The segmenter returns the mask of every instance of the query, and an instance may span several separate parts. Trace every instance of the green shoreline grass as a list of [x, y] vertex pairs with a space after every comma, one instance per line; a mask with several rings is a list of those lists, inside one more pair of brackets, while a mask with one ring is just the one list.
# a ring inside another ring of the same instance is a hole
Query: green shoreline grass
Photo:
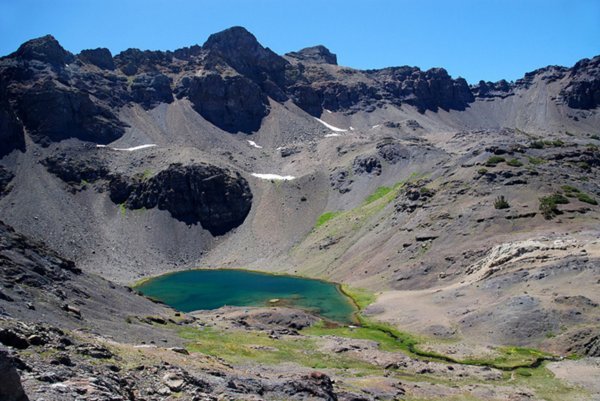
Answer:
[[[302, 331], [308, 334], [319, 335], [337, 335], [344, 337], [368, 339], [378, 341], [383, 350], [400, 350], [411, 356], [433, 360], [464, 365], [488, 367], [506, 371], [515, 371], [519, 369], [534, 369], [541, 366], [543, 362], [557, 360], [556, 356], [531, 348], [519, 347], [501, 347], [497, 349], [502, 354], [493, 359], [481, 359], [477, 358], [459, 359], [446, 355], [430, 351], [423, 350], [418, 347], [419, 341], [418, 337], [398, 330], [389, 324], [378, 322], [374, 322], [361, 315], [360, 311], [374, 301], [376, 297], [365, 290], [351, 288], [342, 284], [341, 289], [345, 295], [352, 299], [359, 310], [356, 316], [361, 326], [353, 330], [347, 327], [328, 328], [323, 326], [319, 327], [312, 327]], [[382, 338], [379, 333], [383, 333], [388, 338]]]

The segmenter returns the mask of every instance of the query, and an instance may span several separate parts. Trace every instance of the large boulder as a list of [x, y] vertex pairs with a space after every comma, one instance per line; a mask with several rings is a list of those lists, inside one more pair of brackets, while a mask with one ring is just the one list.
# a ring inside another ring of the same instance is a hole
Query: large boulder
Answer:
[[0, 348], [0, 400], [7, 401], [27, 401], [28, 399], [23, 389], [19, 375], [6, 349]]

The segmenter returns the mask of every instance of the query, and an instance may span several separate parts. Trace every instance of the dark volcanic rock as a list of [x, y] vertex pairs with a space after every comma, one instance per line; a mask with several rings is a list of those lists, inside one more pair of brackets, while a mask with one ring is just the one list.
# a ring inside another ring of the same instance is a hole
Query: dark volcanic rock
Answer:
[[600, 56], [597, 56], [592, 59], [584, 59], [575, 64], [570, 73], [572, 80], [566, 88], [561, 92], [561, 96], [565, 99], [569, 107], [580, 109], [593, 109], [600, 105]]
[[569, 341], [571, 343], [567, 351], [569, 352], [573, 352], [579, 355], [584, 355], [590, 357], [600, 357], [600, 334], [593, 329], [586, 328], [576, 332], [570, 336]]
[[27, 401], [28, 399], [24, 392], [19, 375], [7, 351], [3, 349], [0, 349], [0, 399], [4, 401]]
[[14, 178], [14, 174], [0, 166], [0, 197], [1, 197], [7, 194], [10, 190], [11, 189], [9, 185], [13, 178]]
[[505, 80], [501, 80], [497, 82], [489, 82], [481, 81], [476, 85], [472, 86], [471, 89], [474, 95], [479, 98], [489, 98], [498, 97], [503, 98], [509, 96], [513, 94], [513, 89], [514, 85], [510, 84]]
[[46, 35], [46, 36], [34, 39], [26, 42], [20, 46], [16, 52], [10, 55], [26, 60], [38, 60], [52, 65], [55, 67], [61, 67], [74, 60], [74, 56], [69, 52], [64, 49], [54, 37], [50, 35]]
[[377, 157], [373, 156], [359, 156], [354, 159], [353, 165], [353, 169], [354, 173], [363, 175], [364, 174], [369, 174], [380, 175], [382, 171], [382, 166], [380, 161]]
[[276, 389], [291, 396], [295, 396], [301, 394], [305, 394], [309, 396], [315, 397], [329, 401], [337, 401], [338, 398], [333, 389], [333, 384], [330, 378], [322, 372], [312, 372], [311, 374], [294, 381], [291, 381], [277, 387]]
[[207, 120], [223, 130], [233, 133], [241, 132], [250, 133], [259, 130], [263, 118], [269, 113], [267, 96], [262, 92], [259, 86], [252, 81], [242, 76], [224, 77], [217, 74], [210, 74], [200, 77], [185, 77], [180, 81], [176, 91], [178, 97], [188, 96], [195, 110]]
[[291, 52], [286, 54], [286, 56], [294, 58], [301, 61], [315, 63], [321, 63], [337, 65], [337, 56], [329, 51], [326, 47], [321, 45], [315, 46], [302, 49], [297, 52]]
[[133, 100], [148, 109], [160, 103], [170, 103], [174, 100], [173, 97], [171, 87], [171, 79], [165, 75], [160, 73], [155, 75], [149, 74], [141, 74], [135, 77], [130, 88]]
[[22, 93], [18, 102], [19, 114], [34, 141], [46, 146], [52, 142], [74, 137], [83, 140], [106, 144], [119, 138], [124, 132], [124, 124], [120, 122], [114, 113], [108, 109], [98, 105], [87, 94], [76, 89], [66, 89], [51, 81], [35, 85]]
[[0, 78], [0, 158], [16, 149], [23, 151], [25, 150], [25, 144], [23, 128], [17, 117], [11, 108], [8, 99], [9, 99], [8, 94], [1, 81], [1, 76]]
[[88, 157], [79, 153], [75, 153], [68, 155], [64, 153], [54, 155], [50, 156], [43, 160], [41, 164], [45, 165], [49, 172], [55, 175], [65, 182], [72, 185], [78, 185], [85, 181], [92, 182], [102, 179], [107, 178], [109, 174], [109, 170], [105, 162], [92, 155]]
[[375, 75], [377, 79], [381, 80], [386, 90], [390, 92], [393, 97], [402, 102], [415, 106], [421, 112], [428, 110], [435, 111], [439, 108], [446, 110], [464, 110], [469, 103], [473, 102], [474, 98], [466, 81], [462, 78], [452, 79], [444, 68], [435, 68], [425, 71], [412, 67], [395, 67], [376, 71]]
[[0, 283], [5, 286], [10, 286], [16, 283], [38, 288], [49, 288], [56, 283], [69, 280], [72, 275], [81, 273], [74, 263], [59, 256], [44, 245], [33, 241], [17, 233], [10, 227], [0, 221], [0, 262], [2, 266], [0, 270]]
[[[233, 27], [221, 32], [211, 35], [203, 45], [203, 49], [215, 53], [222, 58], [239, 73], [256, 82], [272, 97], [279, 101], [284, 100], [286, 96], [277, 88], [283, 88], [285, 81], [285, 69], [288, 64], [286, 60], [269, 49], [262, 46], [251, 33], [242, 27]], [[273, 85], [269, 85], [269, 80]]]
[[77, 56], [82, 62], [91, 64], [96, 66], [102, 69], [109, 70], [114, 70], [115, 66], [113, 58], [111, 53], [109, 49], [105, 48], [98, 48], [96, 49], [82, 50], [80, 54]]
[[168, 210], [173, 217], [188, 224], [194, 224], [199, 223], [213, 235], [222, 235], [243, 223], [250, 209], [252, 200], [252, 194], [246, 180], [239, 175], [233, 176], [224, 170], [214, 166], [173, 164], [166, 169], [146, 180], [128, 182], [120, 178], [110, 185], [111, 193], [111, 199], [115, 201], [124, 200], [127, 207], [133, 209], [157, 207], [162, 210]]
[[117, 67], [126, 75], [131, 76], [143, 72], [154, 72], [158, 71], [159, 67], [165, 67], [167, 68], [171, 65], [173, 57], [171, 52], [151, 51], [143, 51], [133, 48], [135, 49], [128, 49], [118, 54], [114, 57], [114, 61]]
[[381, 143], [377, 145], [377, 152], [380, 157], [385, 160], [391, 164], [395, 164], [404, 159], [408, 159], [410, 155], [409, 150], [401, 145], [396, 143]]
[[295, 104], [306, 112], [316, 117], [320, 117], [323, 111], [322, 100], [320, 95], [313, 87], [306, 85], [295, 85], [288, 88], [288, 93]]
[[330, 181], [331, 187], [337, 191], [342, 194], [349, 192], [351, 189], [351, 185], [353, 181], [349, 176], [348, 171], [343, 170], [333, 171], [330, 177]]

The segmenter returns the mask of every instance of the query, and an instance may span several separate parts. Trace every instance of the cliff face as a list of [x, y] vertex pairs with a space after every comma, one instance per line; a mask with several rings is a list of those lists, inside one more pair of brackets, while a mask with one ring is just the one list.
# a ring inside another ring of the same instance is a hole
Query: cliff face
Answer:
[[242, 224], [248, 214], [252, 204], [252, 194], [246, 180], [238, 175], [234, 175], [214, 166], [173, 164], [146, 180], [131, 180], [124, 182], [119, 178], [110, 184], [111, 198], [118, 203], [125, 203], [126, 207], [133, 209], [149, 208], [156, 208], [169, 211], [174, 218], [189, 224], [200, 224], [214, 235], [222, 235]]

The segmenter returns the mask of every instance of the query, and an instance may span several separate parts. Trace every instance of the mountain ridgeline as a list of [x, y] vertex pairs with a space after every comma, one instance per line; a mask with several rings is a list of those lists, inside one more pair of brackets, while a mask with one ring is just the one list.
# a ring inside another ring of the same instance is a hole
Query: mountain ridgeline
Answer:
[[50, 35], [26, 42], [15, 52], [3, 58], [0, 63], [0, 90], [3, 98], [0, 108], [2, 134], [1, 155], [24, 147], [23, 133], [25, 128], [34, 141], [44, 146], [71, 137], [103, 144], [112, 142], [124, 134], [127, 125], [118, 118], [118, 110], [133, 103], [149, 109], [161, 103], [170, 103], [177, 99], [187, 98], [200, 115], [224, 131], [251, 134], [259, 129], [262, 121], [270, 112], [269, 98], [279, 102], [290, 100], [312, 116], [320, 116], [324, 110], [348, 113], [404, 104], [416, 107], [419, 111], [464, 110], [478, 98], [510, 97], [521, 88], [527, 88], [535, 77], [551, 71], [545, 79], [551, 81], [567, 79], [555, 100], [577, 109], [592, 109], [600, 104], [599, 58], [579, 61], [573, 68], [550, 67], [529, 73], [516, 82], [481, 82], [471, 86], [462, 78], [453, 79], [442, 67], [425, 71], [409, 66], [364, 71], [337, 67], [337, 57], [322, 45], [281, 56], [262, 46], [251, 33], [240, 27], [235, 27], [210, 36], [203, 45], [169, 51], [144, 51], [129, 48], [113, 57], [108, 49], [83, 50], [79, 55], [70, 54]]

